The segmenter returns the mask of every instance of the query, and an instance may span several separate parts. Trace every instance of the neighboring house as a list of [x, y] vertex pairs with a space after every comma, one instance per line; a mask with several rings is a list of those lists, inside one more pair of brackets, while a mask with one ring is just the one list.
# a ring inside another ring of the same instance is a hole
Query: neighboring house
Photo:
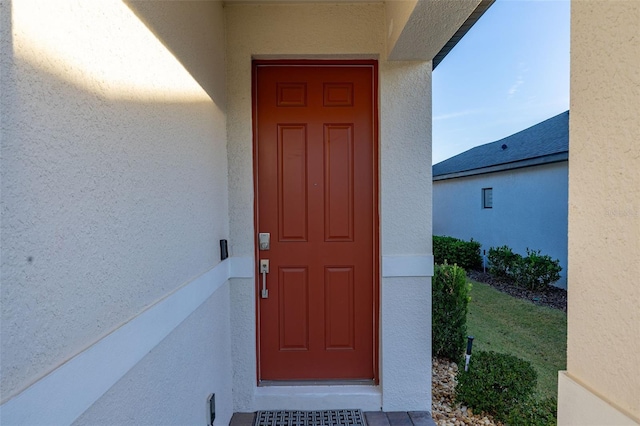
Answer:
[[[0, 0], [1, 287], [0, 424], [207, 424], [209, 393], [215, 393], [216, 425], [227, 424], [233, 411], [284, 408], [353, 408], [395, 410], [430, 410], [431, 393], [431, 173], [424, 167], [431, 159], [431, 68], [490, 4], [476, 0], [446, 1], [326, 2]], [[638, 25], [640, 6], [636, 2], [578, 1], [572, 5], [571, 151], [569, 229], [569, 305], [568, 370], [560, 375], [559, 424], [631, 424], [640, 419], [637, 334], [640, 248], [638, 127]], [[285, 376], [280, 368], [291, 361], [296, 378], [366, 379], [358, 384], [269, 386]], [[344, 258], [317, 264], [325, 242], [341, 248]], [[270, 259], [266, 295], [262, 297], [259, 263]], [[262, 251], [258, 233], [271, 233], [271, 251]], [[221, 261], [220, 240], [227, 240], [230, 257]], [[361, 271], [369, 274], [370, 286], [358, 285]], [[334, 70], [347, 65], [344, 77]], [[363, 131], [371, 143], [362, 147]]]
[[471, 238], [482, 243], [483, 254], [488, 252], [489, 248], [507, 245], [516, 252], [525, 255], [527, 248], [538, 250], [560, 261], [563, 271], [557, 286], [566, 288], [567, 255], [568, 201], [569, 111], [567, 111], [503, 139], [476, 147], [443, 161], [433, 166], [433, 235], [447, 235], [467, 240]]

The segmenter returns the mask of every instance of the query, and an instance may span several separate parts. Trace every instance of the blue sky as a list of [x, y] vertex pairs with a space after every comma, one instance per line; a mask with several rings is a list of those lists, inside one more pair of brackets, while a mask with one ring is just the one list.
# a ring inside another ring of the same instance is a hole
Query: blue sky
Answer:
[[569, 109], [569, 37], [570, 5], [568, 0], [497, 0], [433, 72], [433, 164], [465, 151], [475, 146], [501, 139]]

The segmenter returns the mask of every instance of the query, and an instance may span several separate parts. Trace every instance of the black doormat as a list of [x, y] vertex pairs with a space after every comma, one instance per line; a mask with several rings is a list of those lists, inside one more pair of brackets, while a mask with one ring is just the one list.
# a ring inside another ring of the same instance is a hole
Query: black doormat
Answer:
[[363, 414], [361, 410], [346, 409], [344, 410], [303, 411], [258, 411], [255, 418], [254, 426], [366, 426]]

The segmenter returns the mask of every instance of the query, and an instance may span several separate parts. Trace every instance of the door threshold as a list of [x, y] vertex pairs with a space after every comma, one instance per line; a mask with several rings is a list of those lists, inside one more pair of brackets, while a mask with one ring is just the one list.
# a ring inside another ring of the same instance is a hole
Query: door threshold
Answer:
[[355, 386], [376, 386], [375, 380], [366, 379], [361, 380], [262, 380], [258, 383], [258, 387], [283, 386]]
[[[364, 411], [380, 411], [382, 406], [382, 390], [380, 386], [373, 385], [374, 380], [318, 380], [306, 381], [265, 381], [270, 384], [277, 383], [270, 386], [261, 385], [254, 388], [252, 411], [295, 408], [302, 411], [340, 409], [360, 409]], [[292, 383], [315, 383], [317, 385], [297, 386]]]

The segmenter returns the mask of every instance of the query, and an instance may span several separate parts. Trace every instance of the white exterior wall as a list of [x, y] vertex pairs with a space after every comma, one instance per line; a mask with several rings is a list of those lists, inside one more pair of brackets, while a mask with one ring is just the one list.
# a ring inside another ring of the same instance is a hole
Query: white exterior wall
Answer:
[[220, 288], [160, 343], [73, 424], [76, 425], [91, 425], [104, 424], [121, 425], [130, 424], [169, 425], [205, 425], [209, 423], [207, 397], [210, 393], [216, 394], [216, 425], [227, 425], [232, 414], [231, 373], [229, 323], [229, 284]]
[[[433, 182], [433, 235], [450, 236], [467, 240], [472, 238], [482, 244], [482, 250], [505, 245], [510, 247], [516, 252], [526, 256], [526, 249], [538, 250], [554, 259], [559, 259], [562, 268], [561, 279], [555, 284], [566, 289], [567, 265], [568, 189], [568, 162], [556, 163]], [[493, 188], [493, 209], [482, 209], [482, 188]]]
[[386, 56], [385, 4], [351, 4], [227, 4], [228, 138], [230, 178], [231, 248], [233, 255], [246, 258], [249, 265], [254, 265], [253, 164], [251, 114], [251, 58], [379, 58], [380, 112], [380, 196], [382, 274], [381, 289], [380, 387], [317, 387], [309, 388], [257, 387], [256, 360], [256, 292], [254, 278], [231, 280], [232, 343], [234, 364], [234, 407], [236, 411], [250, 411], [263, 408], [324, 408], [347, 406], [378, 410], [431, 410], [430, 332], [430, 277], [432, 273], [430, 204], [431, 112], [431, 62], [387, 62]]
[[636, 425], [640, 424], [640, 292], [640, 167], [640, 45], [639, 41], [640, 3], [633, 1], [573, 1], [571, 9], [571, 86], [569, 202], [569, 269], [567, 370], [559, 375], [558, 419], [559, 425]]
[[[3, 0], [0, 53], [2, 70], [1, 183], [2, 196], [1, 253], [2, 271], [1, 424], [69, 424], [87, 410], [77, 423], [204, 423], [207, 393], [217, 391], [218, 424], [227, 424], [232, 412], [228, 263], [219, 264], [218, 239], [228, 238], [228, 210], [224, 66], [212, 70], [211, 61], [224, 64], [223, 8], [219, 2], [155, 2], [154, 12], [120, 2]], [[133, 11], [149, 19], [153, 33]], [[191, 39], [188, 52], [180, 40]]]

